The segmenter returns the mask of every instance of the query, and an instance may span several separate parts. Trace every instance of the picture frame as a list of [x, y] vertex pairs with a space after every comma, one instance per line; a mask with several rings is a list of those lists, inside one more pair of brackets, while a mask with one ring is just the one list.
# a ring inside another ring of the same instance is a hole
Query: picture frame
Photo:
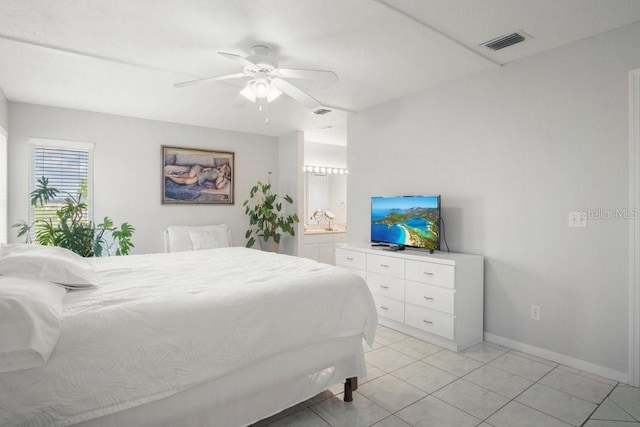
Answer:
[[235, 165], [233, 152], [168, 146], [162, 145], [162, 204], [234, 204], [234, 179]]

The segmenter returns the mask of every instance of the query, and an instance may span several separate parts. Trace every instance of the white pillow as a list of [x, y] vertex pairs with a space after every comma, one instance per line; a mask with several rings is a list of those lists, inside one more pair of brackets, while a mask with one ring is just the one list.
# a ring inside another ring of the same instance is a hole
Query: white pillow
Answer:
[[[231, 246], [231, 231], [229, 226], [225, 224], [218, 225], [196, 226], [171, 226], [167, 227], [165, 238], [165, 250], [169, 252], [190, 251], [196, 249], [190, 233], [210, 232], [215, 237], [218, 247], [227, 247]], [[202, 238], [195, 238], [201, 243]], [[205, 241], [210, 239], [206, 236]]]
[[0, 276], [0, 372], [6, 372], [38, 367], [46, 363], [59, 338], [62, 315], [62, 303], [66, 290], [56, 284], [32, 278], [23, 278], [8, 276]]
[[82, 288], [94, 286], [98, 284], [93, 264], [86, 258], [84, 258], [65, 248], [32, 244], [9, 244], [0, 247], [0, 274], [38, 278], [46, 281], [58, 283], [70, 288]]
[[215, 231], [189, 231], [189, 234], [194, 250], [212, 249], [220, 247], [218, 241], [218, 233]]

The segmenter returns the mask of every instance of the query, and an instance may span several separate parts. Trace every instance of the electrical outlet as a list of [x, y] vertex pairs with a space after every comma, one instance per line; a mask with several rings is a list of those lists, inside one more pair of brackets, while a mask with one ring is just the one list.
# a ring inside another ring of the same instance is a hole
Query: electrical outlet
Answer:
[[576, 211], [569, 212], [568, 218], [569, 220], [569, 227], [573, 227], [586, 228], [587, 226], [587, 216], [586, 212], [577, 211]]
[[536, 305], [531, 305], [530, 318], [536, 320], [540, 320], [540, 313], [541, 309], [540, 306]]

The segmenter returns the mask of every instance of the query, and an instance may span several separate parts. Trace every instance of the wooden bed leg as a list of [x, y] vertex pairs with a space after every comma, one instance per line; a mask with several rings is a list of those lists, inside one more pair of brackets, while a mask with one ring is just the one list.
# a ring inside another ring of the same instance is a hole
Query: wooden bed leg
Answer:
[[352, 392], [358, 389], [358, 381], [357, 377], [352, 377], [346, 379], [344, 387], [344, 401], [347, 402], [351, 402], [353, 401], [353, 397]]

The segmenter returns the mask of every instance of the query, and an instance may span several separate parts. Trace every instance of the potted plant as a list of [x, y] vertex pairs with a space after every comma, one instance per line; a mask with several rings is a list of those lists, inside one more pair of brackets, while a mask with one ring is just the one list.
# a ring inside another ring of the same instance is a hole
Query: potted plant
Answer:
[[266, 184], [259, 181], [251, 188], [249, 199], [244, 202], [245, 214], [248, 215], [250, 227], [247, 231], [245, 236], [247, 240], [246, 247], [252, 247], [258, 237], [262, 249], [268, 251], [277, 252], [282, 234], [287, 233], [294, 237], [295, 233], [294, 224], [299, 222], [298, 214], [288, 214], [283, 211], [283, 201], [292, 204], [294, 200], [288, 195], [282, 197], [272, 193], [270, 179]]
[[[119, 229], [113, 226], [113, 222], [109, 217], [105, 217], [102, 223], [97, 225], [83, 218], [87, 208], [86, 203], [82, 201], [80, 192], [77, 196], [66, 193], [66, 197], [55, 212], [56, 222], [49, 218], [45, 219], [37, 218], [30, 224], [23, 221], [12, 226], [19, 228], [18, 237], [25, 236], [27, 244], [32, 242], [31, 233], [33, 229], [35, 236], [35, 242], [41, 245], [56, 246], [68, 249], [84, 257], [100, 256], [105, 254], [105, 248], [109, 252], [110, 243], [107, 239], [108, 235], [112, 236], [112, 241], [118, 244], [115, 255], [127, 255], [130, 249], [134, 246], [131, 240], [135, 228], [124, 222]], [[44, 177], [37, 180], [36, 189], [30, 193], [30, 202], [37, 210], [55, 199], [60, 192], [55, 188], [48, 186], [48, 179]]]

